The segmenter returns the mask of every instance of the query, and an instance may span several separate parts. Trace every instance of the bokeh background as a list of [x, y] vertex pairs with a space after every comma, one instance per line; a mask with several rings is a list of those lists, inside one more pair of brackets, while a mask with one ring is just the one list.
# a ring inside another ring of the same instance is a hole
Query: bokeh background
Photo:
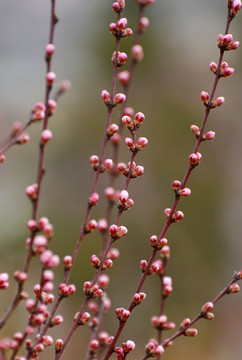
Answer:
[[[213, 76], [209, 69], [209, 62], [218, 60], [217, 35], [224, 32], [226, 16], [226, 1], [216, 0], [157, 1], [145, 11], [150, 20], [150, 26], [142, 38], [145, 54], [144, 61], [137, 66], [128, 104], [147, 115], [139, 135], [149, 138], [149, 146], [137, 156], [137, 163], [145, 167], [144, 175], [131, 183], [129, 193], [136, 203], [130, 212], [124, 214], [120, 223], [129, 228], [129, 234], [117, 243], [121, 255], [109, 273], [112, 279], [107, 293], [112, 298], [112, 307], [105, 323], [106, 330], [113, 335], [118, 324], [113, 311], [118, 306], [127, 307], [140, 277], [139, 260], [148, 259], [151, 252], [149, 237], [160, 232], [165, 220], [163, 210], [171, 205], [173, 198], [171, 184], [174, 179], [182, 179], [194, 144], [194, 139], [189, 129], [191, 124], [201, 124], [204, 108], [200, 99], [201, 90], [211, 91]], [[110, 89], [112, 72], [111, 55], [114, 50], [114, 40], [108, 30], [109, 23], [115, 19], [109, 0], [69, 1], [57, 0], [57, 13], [60, 19], [55, 36], [56, 52], [52, 63], [58, 79], [70, 79], [72, 89], [60, 100], [56, 114], [49, 122], [55, 138], [47, 147], [46, 168], [39, 215], [48, 217], [55, 227], [55, 236], [51, 244], [52, 250], [60, 255], [71, 254], [79, 233], [94, 175], [89, 164], [89, 156], [100, 152], [106, 116], [106, 110], [99, 95], [102, 89]], [[167, 273], [173, 277], [174, 294], [167, 300], [166, 311], [169, 320], [179, 324], [184, 317], [192, 317], [198, 313], [203, 303], [213, 298], [230, 280], [234, 271], [242, 268], [241, 216], [242, 212], [241, 190], [242, 176], [241, 158], [242, 68], [242, 53], [240, 48], [235, 52], [226, 53], [225, 59], [235, 70], [233, 77], [220, 80], [217, 96], [226, 96], [225, 104], [211, 113], [207, 129], [216, 131], [216, 139], [202, 145], [203, 162], [193, 173], [188, 185], [192, 190], [191, 198], [180, 201], [179, 208], [186, 214], [183, 221], [171, 227], [167, 235], [172, 250]], [[33, 104], [44, 99], [44, 84], [45, 64], [43, 54], [48, 37], [50, 1], [13, 0], [0, 3], [0, 136], [5, 138], [14, 120], [26, 121]], [[31, 141], [25, 146], [12, 148], [7, 154], [6, 164], [1, 165], [0, 201], [1, 205], [0, 258], [0, 272], [22, 269], [27, 233], [26, 224], [31, 215], [31, 206], [25, 195], [25, 187], [35, 181], [41, 125], [37, 124], [29, 130]], [[195, 339], [181, 338], [163, 356], [167, 360], [183, 359], [232, 360], [241, 359], [242, 347], [242, 319], [241, 294], [226, 296], [216, 307], [214, 322], [202, 321], [198, 323], [199, 336]], [[135, 310], [119, 342], [132, 338], [138, 347], [129, 359], [141, 359], [144, 353], [144, 344], [156, 334], [150, 323], [150, 316], [159, 314], [160, 289], [157, 277], [150, 277], [144, 287], [147, 297], [143, 305]], [[90, 264], [90, 256], [100, 248], [100, 237], [96, 232], [86, 237], [71, 282], [75, 283], [78, 290], [75, 296], [64, 301], [59, 312], [65, 315], [65, 323], [55, 330], [50, 331], [54, 338], [64, 338], [83, 299], [82, 282], [92, 278], [94, 271]], [[78, 329], [62, 359], [84, 359], [89, 331], [86, 327]], [[0, 336], [12, 336], [14, 331], [23, 329], [26, 323], [23, 303]], [[104, 174], [99, 189], [101, 201], [92, 213], [95, 218], [102, 218], [105, 205], [103, 189], [108, 183], [108, 175]], [[136, 22], [137, 8], [133, 1], [128, 0], [125, 13], [132, 28]], [[1, 292], [1, 312], [12, 299], [15, 289], [14, 281], [11, 276], [11, 287], [5, 292]], [[242, 41], [242, 21], [240, 13], [232, 24], [233, 39]], [[39, 266], [37, 258], [33, 263], [28, 290], [32, 296], [31, 286], [39, 279]], [[132, 39], [125, 39], [120, 48], [128, 51]], [[55, 359], [50, 350], [39, 358]], [[120, 160], [128, 161], [129, 153], [125, 148]], [[62, 279], [62, 267], [56, 271], [57, 283]], [[123, 187], [124, 179], [120, 178], [119, 187]], [[116, 121], [117, 111], [112, 120]]]

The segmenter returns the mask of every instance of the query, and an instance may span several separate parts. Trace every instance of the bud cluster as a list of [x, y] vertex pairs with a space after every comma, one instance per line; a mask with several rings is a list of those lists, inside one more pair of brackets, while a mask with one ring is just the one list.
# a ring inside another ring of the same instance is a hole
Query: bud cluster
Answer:
[[110, 23], [109, 28], [110, 31], [116, 38], [117, 39], [125, 38], [131, 36], [133, 33], [132, 29], [127, 27], [128, 22], [126, 18], [121, 18], [116, 22], [118, 23]]
[[144, 167], [142, 166], [136, 166], [136, 163], [134, 162], [132, 162], [131, 171], [130, 168], [131, 163], [126, 164], [122, 162], [118, 164], [118, 170], [122, 173], [127, 177], [129, 173], [130, 170], [131, 172], [131, 178], [135, 178], [139, 176], [143, 175], [144, 171]]

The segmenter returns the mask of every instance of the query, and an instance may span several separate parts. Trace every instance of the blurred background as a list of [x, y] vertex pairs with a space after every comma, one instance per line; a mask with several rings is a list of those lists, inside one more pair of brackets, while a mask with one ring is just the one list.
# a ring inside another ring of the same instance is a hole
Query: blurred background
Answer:
[[[128, 235], [115, 244], [122, 254], [109, 271], [111, 279], [107, 294], [112, 300], [112, 307], [105, 321], [105, 330], [114, 335], [118, 324], [113, 311], [117, 307], [128, 307], [140, 277], [139, 261], [150, 257], [149, 237], [153, 234], [159, 235], [165, 220], [163, 210], [173, 202], [172, 180], [183, 178], [195, 141], [189, 129], [191, 124], [201, 125], [204, 109], [200, 96], [201, 90], [211, 91], [213, 76], [209, 69], [209, 62], [218, 60], [217, 35], [224, 32], [226, 17], [226, 1], [216, 0], [195, 1], [191, 0], [162, 2], [158, 1], [145, 10], [151, 25], [141, 38], [145, 56], [135, 72], [128, 105], [145, 113], [146, 119], [137, 135], [149, 138], [149, 146], [137, 156], [137, 164], [145, 166], [145, 175], [132, 182], [128, 192], [136, 205], [123, 215], [120, 223], [128, 227]], [[110, 90], [112, 77], [111, 57], [114, 50], [114, 38], [109, 33], [109, 23], [115, 20], [111, 1], [57, 0], [57, 13], [60, 19], [55, 34], [56, 51], [53, 60], [53, 70], [57, 75], [57, 80], [68, 79], [72, 85], [70, 91], [60, 99], [57, 111], [49, 124], [54, 136], [47, 148], [46, 173], [43, 184], [39, 216], [47, 216], [56, 228], [50, 248], [61, 257], [72, 252], [79, 234], [94, 176], [89, 164], [89, 156], [100, 153], [106, 117], [106, 110], [100, 95], [102, 89]], [[241, 215], [242, 211], [241, 185], [242, 181], [241, 152], [242, 74], [242, 53], [240, 49], [225, 54], [225, 59], [235, 70], [233, 77], [220, 80], [216, 95], [226, 97], [225, 105], [211, 112], [207, 129], [217, 132], [215, 140], [201, 144], [203, 159], [199, 167], [193, 172], [188, 184], [192, 191], [191, 197], [180, 201], [178, 209], [185, 213], [184, 220], [170, 228], [167, 235], [171, 251], [167, 272], [173, 279], [174, 294], [166, 301], [166, 312], [169, 321], [175, 321], [178, 326], [185, 317], [194, 317], [206, 301], [212, 300], [231, 279], [234, 271], [242, 269]], [[26, 121], [34, 104], [44, 99], [45, 73], [44, 48], [48, 41], [50, 1], [11, 0], [0, 4], [0, 137], [5, 138], [15, 120]], [[11, 148], [6, 155], [7, 159], [0, 169], [1, 176], [0, 199], [1, 206], [0, 257], [0, 273], [22, 268], [25, 254], [26, 224], [31, 215], [31, 205], [25, 194], [25, 186], [35, 183], [41, 123], [30, 127], [30, 142], [24, 146]], [[215, 308], [215, 321], [210, 322], [203, 320], [196, 324], [200, 335], [196, 338], [179, 338], [164, 355], [164, 359], [213, 360], [241, 359], [242, 347], [242, 320], [241, 293], [224, 297]], [[130, 355], [129, 359], [141, 359], [144, 355], [144, 347], [150, 337], [155, 337], [156, 333], [150, 322], [151, 315], [159, 315], [160, 289], [157, 277], [148, 278], [143, 290], [147, 293], [147, 300], [135, 310], [118, 343], [131, 339], [136, 342], [136, 351]], [[82, 284], [93, 277], [94, 271], [90, 264], [90, 256], [100, 250], [100, 236], [95, 232], [86, 237], [71, 278], [77, 287], [77, 293], [63, 302], [59, 310], [65, 317], [64, 324], [48, 332], [55, 338], [65, 338], [83, 299]], [[62, 359], [83, 359], [91, 330], [84, 326], [76, 332]], [[23, 303], [2, 333], [1, 338], [24, 328], [27, 322]], [[103, 174], [98, 191], [102, 198], [90, 217], [100, 219], [106, 206], [103, 190], [108, 183], [108, 174]], [[137, 15], [137, 5], [129, 0], [124, 14], [128, 19], [130, 28], [135, 26]], [[15, 291], [14, 281], [11, 275], [9, 290], [1, 293], [1, 312], [11, 300]], [[39, 262], [35, 258], [27, 291], [33, 296], [31, 288], [39, 279]], [[231, 31], [235, 40], [242, 40], [241, 13], [232, 23]], [[133, 39], [124, 39], [121, 44], [121, 50], [128, 51]], [[124, 148], [120, 160], [129, 162], [130, 153]], [[52, 351], [40, 355], [41, 359], [55, 359]], [[56, 271], [57, 284], [62, 278], [61, 265]], [[119, 188], [123, 187], [125, 179], [120, 177]], [[117, 111], [114, 112], [113, 122], [117, 122]]]

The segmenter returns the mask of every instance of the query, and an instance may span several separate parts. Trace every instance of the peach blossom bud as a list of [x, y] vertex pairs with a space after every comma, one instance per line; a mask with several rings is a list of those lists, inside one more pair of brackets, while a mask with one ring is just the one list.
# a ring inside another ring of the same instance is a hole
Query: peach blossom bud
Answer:
[[112, 201], [114, 199], [115, 191], [112, 187], [107, 187], [104, 191], [104, 193], [108, 200]]
[[51, 336], [47, 335], [48, 336], [43, 336], [42, 341], [45, 346], [51, 346], [53, 343], [53, 338]]
[[136, 166], [134, 170], [133, 171], [132, 176], [135, 177], [143, 175], [144, 171], [144, 167], [142, 166]]
[[117, 235], [118, 227], [118, 226], [113, 224], [113, 225], [110, 226], [109, 231], [112, 237], [116, 236]]
[[210, 312], [214, 307], [214, 304], [212, 302], [209, 302], [205, 303], [202, 307], [201, 312], [204, 313]]
[[49, 224], [49, 219], [46, 217], [41, 217], [38, 222], [38, 228], [39, 230], [43, 230], [43, 228]]
[[165, 260], [169, 259], [170, 255], [170, 247], [167, 245], [165, 245], [161, 250], [161, 255], [162, 259], [166, 259]]
[[122, 116], [126, 115], [132, 118], [134, 114], [134, 109], [131, 107], [126, 107], [122, 112]]
[[52, 251], [48, 250], [47, 250], [43, 252], [40, 257], [40, 260], [43, 265], [48, 268], [54, 268], [58, 266], [60, 261], [60, 260], [58, 255], [53, 255]]
[[169, 217], [171, 212], [171, 209], [170, 208], [166, 208], [164, 211], [164, 214], [167, 216], [165, 217]]
[[16, 140], [16, 144], [21, 145], [27, 143], [30, 139], [29, 135], [27, 134], [21, 134]]
[[168, 242], [169, 241], [165, 238], [161, 238], [158, 242], [158, 249], [160, 249], [166, 246]]
[[22, 127], [22, 123], [19, 121], [15, 121], [12, 126], [12, 130], [11, 135], [13, 136], [17, 134], [18, 132]]
[[99, 157], [96, 155], [92, 155], [89, 160], [92, 167], [95, 171], [98, 169], [99, 161]]
[[49, 44], [47, 44], [45, 48], [45, 53], [47, 58], [50, 58], [53, 54], [55, 50], [55, 45], [51, 43]]
[[129, 193], [125, 190], [122, 190], [120, 193], [119, 199], [121, 203], [122, 204], [123, 204], [127, 201], [129, 197]]
[[53, 136], [52, 132], [48, 129], [46, 129], [42, 131], [41, 136], [41, 143], [44, 145], [48, 143], [52, 138]]
[[[184, 216], [183, 212], [179, 211], [177, 211], [174, 216], [175, 221], [179, 221], [183, 219], [184, 217]], [[188, 196], [187, 194], [186, 196]]]
[[121, 84], [125, 86], [127, 86], [130, 80], [130, 72], [126, 70], [123, 71], [118, 74], [118, 78]]
[[146, 146], [148, 145], [148, 141], [147, 138], [143, 137], [139, 137], [141, 138], [138, 138], [136, 145], [136, 147], [140, 150]]
[[134, 143], [132, 139], [128, 137], [126, 139], [125, 137], [125, 142], [127, 146], [131, 151], [134, 150]]
[[63, 262], [65, 270], [69, 270], [72, 266], [72, 256], [67, 256], [69, 255], [65, 256], [63, 259]]
[[184, 188], [179, 191], [180, 196], [190, 196], [191, 194], [191, 190], [188, 188]]
[[152, 235], [150, 238], [150, 242], [152, 247], [155, 247], [157, 243], [158, 237], [156, 235]]
[[239, 45], [239, 41], [235, 41], [231, 42], [231, 43], [227, 45], [226, 50], [233, 50], [237, 49]]
[[154, 350], [152, 352], [152, 356], [156, 357], [157, 356], [162, 355], [164, 351], [164, 349], [162, 345], [157, 345], [159, 346], [156, 346]]
[[53, 99], [49, 99], [48, 102], [48, 107], [51, 114], [53, 114], [55, 112], [57, 105], [56, 101]]
[[55, 343], [55, 350], [57, 353], [61, 351], [63, 347], [64, 342], [63, 341], [62, 339], [57, 339]]
[[32, 231], [36, 229], [36, 221], [31, 219], [31, 220], [28, 221], [27, 224], [28, 229]]
[[240, 291], [240, 287], [237, 283], [233, 283], [232, 286], [231, 284], [227, 291], [228, 294], [233, 293], [238, 293]]
[[174, 182], [173, 180], [172, 186], [174, 191], [178, 190], [180, 188], [181, 184], [181, 182], [177, 180], [175, 180]]
[[121, 93], [119, 93], [115, 95], [114, 100], [114, 104], [116, 105], [123, 104], [121, 103], [125, 102], [126, 98], [126, 95]]
[[117, 230], [117, 234], [120, 238], [121, 237], [127, 234], [128, 230], [125, 226], [119, 226]]
[[102, 275], [100, 275], [98, 279], [98, 283], [99, 287], [103, 290], [107, 288], [108, 285], [110, 280], [108, 275], [104, 274]]
[[93, 206], [97, 204], [99, 200], [99, 196], [98, 193], [94, 193], [90, 196], [89, 200], [89, 204]]
[[225, 35], [224, 35], [222, 43], [224, 47], [224, 45], [228, 45], [231, 41], [232, 43], [233, 38], [232, 34], [227, 34]]
[[180, 325], [180, 329], [182, 329], [189, 325], [191, 322], [192, 321], [188, 318], [185, 318]]
[[222, 76], [226, 77], [231, 76], [234, 72], [234, 68], [228, 67], [226, 67], [221, 73]]
[[120, 6], [118, 2], [114, 2], [112, 6], [113, 10], [116, 12], [118, 12], [120, 10]]
[[219, 97], [217, 98], [216, 98], [214, 102], [213, 101], [214, 107], [216, 107], [220, 106], [224, 103], [225, 99], [224, 97]]
[[132, 35], [133, 33], [132, 29], [131, 28], [127, 28], [123, 30], [122, 33], [122, 37], [124, 38]]
[[118, 0], [118, 2], [121, 8], [123, 9], [125, 6], [125, 0]]
[[203, 100], [204, 105], [207, 105], [209, 100], [209, 94], [207, 92], [203, 91], [202, 91], [200, 95], [201, 97], [202, 102]]
[[144, 54], [142, 46], [137, 44], [137, 45], [132, 46], [131, 51], [131, 55], [133, 60], [137, 62], [143, 61], [142, 60], [144, 56]]
[[210, 140], [214, 138], [215, 136], [215, 132], [211, 131], [207, 132], [204, 136], [204, 137], [206, 140]]
[[107, 130], [107, 135], [110, 136], [111, 136], [116, 133], [119, 129], [118, 125], [114, 124], [110, 124]]
[[43, 232], [45, 236], [49, 239], [49, 238], [53, 237], [54, 233], [54, 228], [52, 224], [49, 223], [45, 225], [43, 229]]
[[46, 111], [46, 107], [45, 106], [42, 102], [39, 102], [35, 104], [33, 110], [33, 112], [44, 112]]
[[97, 224], [96, 220], [93, 219], [89, 221], [87, 227], [89, 231], [92, 231], [96, 229], [97, 228]]
[[134, 123], [136, 123], [140, 125], [142, 124], [145, 118], [145, 115], [141, 112], [137, 112], [139, 113], [136, 113], [134, 121]]
[[239, 11], [241, 9], [242, 5], [240, 0], [233, 0], [231, 7], [232, 12], [233, 10], [234, 15], [236, 15]]
[[35, 199], [37, 194], [38, 186], [38, 184], [36, 183], [31, 185], [30, 184], [27, 188], [26, 186], [25, 192], [26, 194], [29, 198], [30, 199]]
[[14, 277], [17, 282], [22, 283], [25, 281], [26, 281], [27, 277], [28, 277], [27, 273], [19, 271], [20, 270], [18, 270], [14, 272]]
[[140, 262], [140, 266], [143, 272], [146, 270], [148, 264], [146, 260], [141, 260]]
[[108, 224], [106, 219], [100, 219], [97, 224], [97, 227], [100, 232], [105, 232], [107, 230]]
[[184, 335], [191, 337], [193, 337], [197, 336], [198, 332], [198, 330], [194, 328], [187, 328], [189, 329], [185, 330]]
[[149, 25], [149, 19], [146, 17], [144, 16], [140, 18], [139, 21], [139, 30], [142, 31], [146, 30], [146, 29]]
[[4, 154], [0, 154], [0, 163], [4, 163], [6, 159], [6, 156]]
[[[79, 325], [83, 325], [85, 324], [90, 320], [91, 316], [88, 312], [84, 312], [81, 316], [81, 318], [80, 318], [78, 323]], [[79, 314], [80, 313], [75, 314], [78, 316]]]
[[134, 350], [135, 348], [135, 343], [133, 341], [129, 340], [124, 343], [122, 345], [123, 348], [125, 353], [128, 353]]
[[46, 75], [46, 82], [48, 86], [52, 86], [52, 85], [56, 78], [56, 74], [53, 72], [48, 72]]
[[118, 20], [117, 24], [117, 28], [121, 30], [125, 29], [127, 26], [128, 22], [126, 18], [120, 18], [122, 19]]
[[91, 258], [91, 262], [93, 266], [97, 269], [99, 268], [100, 263], [101, 263], [99, 259], [96, 255], [92, 255]]
[[99, 347], [99, 343], [98, 340], [95, 339], [91, 340], [91, 341], [89, 345], [89, 349], [91, 350], [89, 350], [91, 354], [95, 354], [97, 351]]
[[43, 111], [36, 111], [33, 115], [33, 120], [40, 121], [44, 119], [45, 117], [45, 112]]
[[126, 127], [130, 127], [132, 124], [132, 120], [130, 116], [126, 115], [125, 114], [122, 118], [122, 122]]
[[213, 320], [214, 318], [214, 314], [212, 312], [209, 312], [205, 313], [203, 317], [208, 320]]
[[200, 131], [199, 127], [195, 125], [191, 125], [191, 127], [190, 128], [193, 133], [193, 134], [198, 135], [200, 135]]
[[38, 344], [35, 346], [34, 346], [33, 350], [38, 352], [42, 352], [44, 349], [44, 344], [40, 343]]
[[211, 71], [216, 74], [218, 67], [218, 66], [215, 62], [211, 62], [209, 66]]
[[111, 248], [109, 251], [107, 257], [113, 260], [114, 260], [118, 258], [120, 254], [119, 250], [115, 248]]
[[106, 105], [110, 104], [110, 94], [107, 90], [103, 90], [101, 94], [102, 98]]
[[117, 28], [117, 27], [116, 23], [110, 23], [109, 28], [110, 32], [114, 34], [116, 34]]

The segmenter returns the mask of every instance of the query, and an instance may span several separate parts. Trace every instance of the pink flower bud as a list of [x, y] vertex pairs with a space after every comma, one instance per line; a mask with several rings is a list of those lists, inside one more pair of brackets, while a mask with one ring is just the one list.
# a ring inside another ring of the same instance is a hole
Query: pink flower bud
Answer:
[[142, 60], [144, 56], [144, 54], [142, 46], [137, 44], [138, 45], [134, 45], [131, 49], [131, 55], [134, 61], [138, 62], [142, 61]]
[[122, 190], [120, 193], [119, 199], [121, 203], [122, 204], [123, 204], [127, 201], [129, 197], [129, 193], [125, 190]]
[[199, 127], [195, 125], [191, 125], [190, 128], [192, 132], [195, 136], [199, 136], [200, 135], [200, 131]]
[[105, 274], [101, 275], [100, 275], [98, 279], [98, 284], [100, 288], [104, 290], [105, 289], [106, 289], [110, 281], [109, 276]]
[[221, 75], [225, 77], [231, 76], [234, 72], [234, 68], [228, 67], [226, 67], [222, 72], [221, 70]]
[[186, 336], [193, 337], [197, 336], [198, 332], [198, 330], [194, 328], [187, 328], [189, 329], [185, 330], [184, 335]]
[[128, 230], [125, 226], [119, 226], [117, 230], [117, 234], [120, 238], [121, 237], [127, 234]]
[[211, 62], [210, 65], [210, 70], [215, 74], [216, 74], [218, 67], [218, 66], [215, 62]]
[[53, 237], [54, 233], [54, 228], [52, 224], [49, 223], [45, 225], [43, 229], [43, 232], [45, 236], [49, 239], [49, 238]]
[[211, 311], [214, 307], [213, 303], [212, 302], [208, 302], [206, 303], [202, 306], [202, 310], [201, 308], [202, 313], [206, 313]]
[[55, 50], [55, 45], [51, 43], [49, 44], [47, 44], [45, 48], [45, 53], [47, 58], [50, 58], [53, 54]]
[[125, 102], [126, 98], [125, 94], [119, 93], [115, 95], [114, 100], [114, 104], [116, 105], [123, 104], [121, 103]]
[[130, 72], [126, 70], [123, 71], [122, 71], [118, 74], [118, 78], [120, 82], [123, 86], [127, 86], [130, 80]]
[[190, 196], [191, 194], [191, 190], [188, 188], [184, 188], [179, 191], [180, 196]]
[[125, 353], [128, 353], [134, 350], [135, 348], [135, 343], [133, 341], [130, 340], [126, 341], [126, 342], [122, 344], [123, 349]]
[[[184, 217], [184, 216], [183, 212], [179, 211], [177, 211], [174, 216], [174, 220], [177, 222], [183, 219]], [[187, 194], [186, 196], [188, 196]]]
[[226, 50], [233, 50], [237, 49], [239, 45], [239, 41], [235, 41], [231, 42], [231, 43], [227, 45]]
[[128, 23], [127, 19], [125, 18], [120, 18], [122, 19], [118, 20], [117, 24], [117, 28], [120, 30], [122, 30], [126, 28]]
[[175, 180], [174, 182], [173, 180], [172, 186], [174, 191], [179, 189], [181, 185], [181, 182], [177, 180]]
[[96, 255], [92, 255], [91, 258], [91, 262], [92, 264], [96, 269], [99, 268], [100, 263], [101, 263], [99, 259]]
[[4, 163], [6, 159], [5, 155], [4, 154], [0, 154], [0, 163]]
[[36, 229], [36, 221], [31, 219], [31, 220], [28, 221], [27, 224], [28, 229], [32, 231]]
[[238, 293], [240, 291], [240, 287], [237, 283], [233, 283], [232, 286], [231, 284], [227, 291], [228, 294], [233, 293]]
[[204, 137], [206, 140], [210, 140], [214, 138], [215, 136], [215, 132], [211, 131], [207, 132], [204, 136]]
[[36, 198], [37, 195], [38, 185], [36, 182], [35, 184], [29, 185], [30, 186], [26, 187], [25, 192], [26, 194], [29, 198], [30, 199], [32, 200]]
[[98, 230], [101, 232], [105, 232], [107, 230], [108, 224], [106, 219], [100, 219], [97, 224]]
[[15, 121], [12, 126], [12, 134], [13, 136], [17, 134], [22, 127], [22, 123], [19, 121]]
[[110, 226], [109, 231], [112, 237], [115, 237], [117, 235], [118, 227], [118, 226], [114, 224]]
[[55, 112], [57, 105], [56, 101], [53, 99], [49, 99], [48, 102], [48, 107], [51, 114], [53, 114]]
[[107, 90], [103, 90], [101, 94], [102, 98], [106, 105], [110, 104], [110, 94]]
[[128, 148], [132, 151], [134, 150], [134, 143], [132, 139], [133, 138], [127, 138], [129, 137], [125, 138], [125, 142]]
[[93, 219], [89, 221], [87, 226], [90, 231], [92, 231], [96, 229], [97, 228], [97, 224], [96, 220]]
[[116, 12], [118, 12], [120, 10], [120, 6], [118, 2], [114, 2], [112, 6], [113, 10]]
[[34, 112], [33, 116], [33, 120], [40, 121], [44, 119], [45, 117], [45, 112], [43, 111], [37, 111], [35, 112]]
[[89, 201], [90, 205], [94, 206], [95, 205], [98, 203], [99, 199], [99, 195], [96, 193], [94, 193], [90, 196]]
[[28, 277], [27, 273], [19, 271], [20, 270], [18, 270], [14, 272], [14, 277], [17, 282], [22, 283], [25, 281], [26, 281], [27, 277]]
[[46, 129], [42, 131], [41, 136], [41, 143], [44, 145], [48, 143], [52, 138], [53, 136], [52, 132], [48, 129]]
[[147, 138], [143, 137], [139, 137], [141, 138], [138, 138], [136, 145], [136, 147], [140, 150], [146, 146], [148, 145], [148, 141]]
[[201, 95], [202, 102], [203, 100], [204, 105], [207, 105], [209, 100], [209, 94], [207, 92], [203, 91], [202, 90], [200, 97]]
[[16, 144], [21, 145], [27, 143], [30, 139], [29, 135], [27, 134], [21, 134], [16, 140]]
[[171, 212], [171, 209], [170, 208], [166, 208], [164, 211], [164, 214], [167, 216], [165, 217], [169, 217]]
[[228, 45], [231, 41], [232, 43], [233, 38], [232, 34], [227, 34], [225, 35], [224, 35], [222, 43], [224, 47], [224, 45]]
[[109, 28], [110, 32], [114, 34], [116, 34], [117, 28], [117, 27], [116, 23], [110, 23]]
[[53, 72], [48, 72], [46, 75], [46, 81], [48, 86], [52, 86], [52, 85], [56, 78], [56, 74]]
[[112, 136], [114, 134], [119, 130], [119, 126], [116, 124], [110, 124], [107, 130], [107, 134], [108, 136]]
[[134, 109], [131, 107], [127, 107], [123, 110], [122, 115], [122, 116], [126, 115], [132, 118], [134, 114]]
[[144, 16], [140, 18], [139, 21], [139, 27], [140, 31], [142, 31], [146, 30], [146, 29], [149, 25], [149, 19], [146, 17]]
[[233, 0], [231, 7], [232, 12], [233, 10], [234, 15], [236, 15], [239, 11], [241, 9], [242, 5], [240, 0]]
[[57, 353], [61, 351], [63, 347], [64, 342], [63, 341], [62, 339], [57, 339], [55, 343], [55, 350]]
[[170, 255], [170, 247], [167, 245], [165, 245], [161, 250], [161, 255], [162, 259], [166, 259], [165, 260], [169, 259]]
[[214, 107], [216, 107], [220, 106], [224, 103], [225, 99], [224, 97], [219, 97], [217, 98], [216, 98], [214, 102], [213, 101]]

